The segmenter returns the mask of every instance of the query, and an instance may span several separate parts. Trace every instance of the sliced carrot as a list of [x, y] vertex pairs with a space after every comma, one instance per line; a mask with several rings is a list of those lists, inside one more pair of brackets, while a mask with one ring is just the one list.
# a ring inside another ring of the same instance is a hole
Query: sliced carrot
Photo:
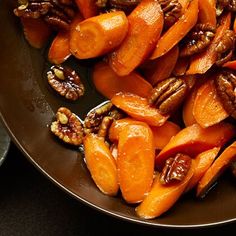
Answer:
[[118, 49], [113, 52], [109, 57], [109, 62], [112, 68], [118, 75], [122, 76], [126, 75], [130, 73], [149, 57], [149, 55], [154, 48], [161, 34], [163, 27], [164, 19], [162, 10], [160, 5], [158, 1], [154, 0], [146, 0], [140, 2], [138, 6], [134, 9], [128, 17], [129, 24], [129, 28], [127, 36]]
[[97, 91], [110, 100], [116, 93], [121, 92], [128, 92], [136, 94], [142, 97], [147, 97], [150, 93], [153, 88], [149, 82], [148, 82], [143, 78], [136, 72], [131, 72], [129, 75], [125, 76], [118, 76], [111, 68], [107, 63], [103, 62], [98, 62], [95, 66], [93, 70], [92, 77], [92, 79]]
[[76, 58], [81, 59], [85, 59], [97, 57], [105, 54], [109, 52], [121, 44], [127, 33], [128, 29], [128, 21], [126, 16], [123, 11], [118, 11], [114, 12], [106, 13], [91, 17], [77, 24], [75, 28], [71, 33], [70, 38], [70, 48], [71, 52]]
[[199, 154], [198, 154], [194, 160], [195, 162], [195, 168], [194, 173], [185, 190], [185, 192], [189, 191], [195, 187], [198, 183], [201, 178], [211, 165], [216, 158], [220, 150], [220, 148], [218, 147], [214, 147], [216, 148], [210, 149]]
[[151, 59], [155, 59], [164, 55], [176, 45], [178, 44], [180, 40], [184, 38], [187, 33], [191, 30], [196, 23], [198, 18], [198, 0], [192, 0], [188, 7], [184, 13], [175, 24], [168, 29], [161, 37], [158, 41], [155, 49], [151, 56]]
[[23, 26], [24, 35], [29, 44], [33, 47], [39, 49], [46, 45], [52, 33], [52, 31], [48, 25], [40, 18], [36, 19], [28, 18], [21, 17], [21, 22]]
[[169, 77], [171, 74], [174, 68], [178, 58], [179, 53], [179, 49], [178, 46], [175, 46], [167, 53], [163, 56], [152, 61], [150, 61], [151, 65], [146, 71], [144, 69], [144, 75], [147, 80], [148, 80], [154, 87], [156, 83], [165, 79]]
[[186, 9], [187, 8], [188, 8], [190, 1], [191, 0], [179, 0], [177, 1], [181, 4], [182, 8], [182, 13], [184, 13]]
[[214, 80], [208, 80], [202, 85], [198, 88], [194, 102], [193, 107], [193, 115], [197, 123], [201, 125], [204, 128], [211, 126], [220, 122], [228, 117], [229, 115], [225, 110], [217, 94], [217, 92], [214, 84]]
[[165, 116], [161, 114], [160, 113], [156, 108], [150, 106], [148, 103], [147, 99], [134, 94], [128, 93], [119, 93], [112, 97], [111, 101], [114, 105], [122, 110], [135, 119], [141, 121], [145, 122], [150, 125], [155, 126], [160, 126], [164, 124], [169, 117], [170, 116]]
[[183, 180], [179, 182], [166, 185], [161, 184], [159, 179], [159, 175], [157, 175], [155, 179], [152, 187], [150, 191], [146, 197], [139, 206], [136, 207], [136, 212], [139, 217], [146, 219], [152, 219], [160, 216], [164, 213], [168, 211], [178, 200], [183, 193], [194, 172], [194, 166], [193, 161], [187, 174]]
[[222, 67], [223, 67], [231, 69], [236, 70], [236, 60], [232, 60], [234, 61], [229, 61], [223, 64]]
[[236, 128], [231, 124], [224, 122], [222, 122], [207, 128], [202, 128], [199, 124], [194, 124], [183, 129], [172, 138], [156, 157], [156, 166], [158, 169], [162, 168], [167, 158], [179, 152], [181, 152], [190, 156], [193, 158], [200, 153], [209, 149], [216, 147], [221, 147], [235, 136]]
[[236, 34], [236, 15], [234, 19], [233, 29]]
[[93, 134], [88, 134], [90, 135], [86, 135], [83, 142], [84, 146], [86, 164], [90, 172], [91, 176], [94, 181], [96, 185], [100, 190], [102, 192], [107, 195], [114, 196], [116, 195], [119, 189], [116, 163], [108, 147], [105, 143], [103, 139]]
[[127, 125], [126, 128], [122, 130], [119, 136], [118, 147], [118, 155], [117, 162], [118, 176], [120, 188], [122, 195], [126, 202], [131, 203], [137, 203], [142, 201], [147, 193], [150, 191], [153, 180], [154, 166], [154, 161], [155, 153], [153, 143], [153, 137], [152, 132], [148, 125], [137, 125]]
[[204, 197], [207, 193], [209, 189], [216, 181], [219, 177], [225, 170], [228, 166], [229, 167], [232, 162], [236, 160], [236, 142], [233, 142], [232, 144], [225, 149], [222, 153], [213, 163], [209, 168], [204, 174], [202, 178], [200, 180], [197, 186], [197, 196], [200, 197]]
[[221, 23], [216, 30], [215, 36], [214, 38], [208, 47], [202, 52], [192, 56], [191, 59], [190, 66], [186, 73], [187, 74], [203, 74], [208, 71], [211, 67], [216, 61], [217, 59], [217, 55], [218, 55], [215, 49], [218, 43], [221, 39], [227, 30], [229, 29], [231, 20], [231, 13], [227, 13], [227, 14], [222, 16], [220, 23], [221, 21]]
[[96, 4], [96, 0], [75, 0], [75, 2], [81, 13], [85, 19], [95, 16], [98, 14], [98, 8]]
[[214, 27], [216, 27], [216, 0], [199, 0], [199, 23], [205, 24], [207, 23]]
[[187, 69], [189, 65], [189, 58], [187, 57], [181, 57], [183, 58], [178, 58], [174, 68], [172, 72], [173, 74], [173, 75], [177, 76], [181, 76], [184, 75], [187, 70]]

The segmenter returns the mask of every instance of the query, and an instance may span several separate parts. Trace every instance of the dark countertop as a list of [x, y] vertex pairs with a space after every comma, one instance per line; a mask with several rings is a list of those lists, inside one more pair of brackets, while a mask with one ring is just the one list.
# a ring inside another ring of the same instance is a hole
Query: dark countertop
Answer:
[[169, 229], [148, 227], [127, 222], [108, 216], [93, 209], [79, 202], [64, 192], [52, 183], [27, 160], [13, 143], [11, 143], [7, 157], [0, 169], [0, 236], [31, 235], [37, 236], [40, 235], [54, 235], [58, 236], [63, 235], [142, 235], [154, 235], [158, 234], [163, 236], [168, 235], [190, 235], [199, 235], [199, 233], [221, 233], [229, 234], [232, 230], [236, 229], [236, 223], [215, 227], [209, 228], [185, 230], [181, 229]]

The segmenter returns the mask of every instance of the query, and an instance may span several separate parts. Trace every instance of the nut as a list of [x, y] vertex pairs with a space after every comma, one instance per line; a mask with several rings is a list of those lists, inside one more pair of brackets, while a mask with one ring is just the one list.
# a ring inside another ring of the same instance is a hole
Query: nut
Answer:
[[52, 123], [50, 127], [52, 133], [56, 134], [55, 135], [66, 143], [71, 144], [77, 146], [81, 144], [82, 144], [84, 134], [82, 124], [79, 118], [67, 108], [63, 107], [60, 107], [57, 112], [56, 115], [57, 120], [53, 122]]
[[217, 3], [218, 6], [216, 7], [220, 9], [224, 9], [226, 10], [236, 12], [236, 0], [218, 0]]
[[190, 56], [194, 54], [202, 52], [210, 43], [213, 38], [214, 38], [215, 32], [215, 28], [209, 24], [197, 24], [194, 28], [188, 35], [186, 38], [186, 41], [184, 41], [184, 44], [181, 49], [180, 53], [180, 57]]
[[217, 93], [219, 96], [222, 102], [224, 108], [235, 120], [236, 118], [236, 77], [235, 72], [228, 70], [224, 70], [226, 71], [222, 71], [216, 78], [215, 81]]
[[178, 181], [182, 181], [184, 179], [188, 172], [191, 166], [191, 161], [192, 161], [191, 157], [188, 156], [184, 154], [178, 153], [175, 157], [171, 157], [167, 159], [164, 167], [160, 175], [160, 181], [163, 185], [171, 183]]
[[66, 99], [74, 101], [78, 99], [82, 96], [84, 95], [84, 90], [85, 92], [84, 86], [80, 79], [78, 75], [75, 71], [68, 67], [56, 66], [52, 66], [50, 70], [47, 73], [47, 75], [48, 81], [52, 88], [60, 94], [60, 95], [65, 97]]
[[103, 137], [105, 139], [107, 135], [108, 131], [110, 127], [113, 122], [113, 118], [109, 116], [105, 116], [102, 120], [100, 126], [99, 125], [98, 135], [99, 137]]
[[150, 96], [148, 97], [148, 101], [150, 105], [154, 105], [159, 109], [162, 114], [169, 114], [176, 110], [180, 104], [181, 104], [184, 99], [187, 92], [187, 86], [184, 80], [183, 80], [179, 78], [172, 77], [164, 80], [158, 83], [154, 89], [151, 92]]

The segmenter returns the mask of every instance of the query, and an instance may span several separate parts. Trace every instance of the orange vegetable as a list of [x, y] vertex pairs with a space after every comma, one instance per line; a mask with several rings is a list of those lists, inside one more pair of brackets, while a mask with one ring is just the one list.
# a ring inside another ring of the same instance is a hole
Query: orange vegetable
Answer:
[[179, 152], [185, 153], [193, 158], [200, 153], [209, 149], [216, 147], [221, 147], [235, 136], [236, 128], [231, 124], [224, 122], [222, 122], [207, 128], [202, 128], [199, 124], [194, 124], [183, 129], [172, 138], [156, 157], [156, 167], [161, 170], [167, 158]]
[[142, 97], [147, 97], [153, 88], [149, 82], [148, 82], [137, 73], [132, 71], [129, 75], [125, 76], [118, 76], [111, 68], [107, 63], [103, 62], [100, 62], [95, 65], [92, 76], [93, 82], [97, 90], [98, 91], [104, 96], [109, 99], [111, 99], [116, 93], [121, 92], [128, 92], [136, 94]]
[[183, 58], [178, 58], [174, 68], [172, 72], [173, 74], [173, 75], [177, 76], [181, 76], [184, 75], [189, 65], [189, 58], [187, 57], [181, 57]]
[[118, 176], [120, 188], [122, 195], [126, 202], [131, 203], [137, 203], [142, 201], [147, 193], [149, 192], [153, 181], [154, 165], [154, 161], [155, 153], [153, 143], [153, 137], [152, 132], [148, 125], [137, 125], [139, 124], [133, 125], [127, 125], [125, 129], [120, 132], [118, 144], [118, 155], [117, 162]]
[[172, 49], [174, 46], [178, 44], [180, 40], [184, 38], [184, 37], [192, 28], [196, 23], [198, 18], [198, 0], [192, 0], [188, 7], [185, 11], [184, 13], [175, 24], [168, 29], [161, 37], [158, 41], [155, 49], [151, 56], [151, 60], [162, 56]]
[[109, 57], [109, 62], [112, 68], [118, 75], [122, 76], [127, 75], [140, 65], [146, 59], [147, 59], [151, 52], [154, 48], [159, 38], [163, 28], [163, 21], [164, 23], [163, 13], [160, 5], [158, 1], [154, 0], [145, 0], [140, 2], [138, 6], [134, 9], [128, 17], [129, 24], [129, 28], [127, 36], [118, 49], [113, 52]]
[[95, 183], [98, 188], [106, 195], [115, 196], [119, 190], [118, 179], [116, 163], [108, 147], [105, 143], [103, 139], [93, 134], [88, 134], [90, 135], [86, 135], [83, 142], [84, 146], [86, 164], [90, 172], [91, 176]]
[[214, 80], [207, 80], [204, 84], [199, 87], [196, 93], [196, 95], [193, 106], [193, 115], [197, 123], [201, 125], [204, 128], [214, 125], [227, 118], [229, 115], [224, 109], [222, 104], [217, 94], [216, 89], [214, 84]]
[[125, 112], [133, 118], [137, 120], [145, 122], [150, 125], [155, 126], [160, 126], [164, 124], [168, 118], [168, 116], [161, 115], [157, 109], [149, 105], [147, 99], [134, 94], [128, 93], [119, 93], [112, 97], [111, 101], [115, 106], [119, 108]]
[[136, 212], [139, 217], [146, 219], [152, 219], [160, 216], [164, 213], [168, 211], [178, 200], [183, 193], [194, 172], [194, 166], [193, 161], [187, 174], [183, 180], [179, 182], [165, 185], [161, 184], [159, 180], [159, 175], [157, 175], [155, 179], [152, 187], [151, 190], [146, 197], [138, 207], [136, 207]]
[[179, 49], [178, 46], [175, 46], [167, 53], [163, 56], [152, 61], [150, 61], [150, 67], [152, 68], [147, 68], [146, 72], [145, 70], [144, 73], [145, 77], [154, 87], [156, 83], [170, 77], [171, 74], [174, 68], [178, 58], [179, 53]]
[[229, 61], [225, 63], [222, 65], [223, 67], [231, 69], [236, 70], [236, 60], [232, 60], [234, 61]]
[[236, 33], [236, 18], [235, 16], [233, 27], [234, 32]]
[[203, 24], [207, 23], [214, 27], [216, 27], [216, 0], [199, 0], [199, 23], [203, 23]]
[[124, 12], [122, 11], [118, 11], [114, 12], [106, 13], [91, 17], [77, 24], [75, 28], [71, 33], [70, 42], [70, 48], [71, 52], [76, 58], [81, 59], [85, 59], [97, 57], [105, 54], [109, 52], [121, 44], [127, 33], [128, 27], [128, 21]]
[[41, 48], [46, 45], [52, 32], [50, 28], [43, 20], [39, 18], [37, 19], [27, 18], [21, 17], [21, 22], [23, 26], [23, 29], [25, 38], [32, 47], [40, 49]]
[[98, 14], [98, 8], [96, 4], [96, 0], [75, 0], [75, 2], [81, 13], [85, 19], [92, 17]]
[[200, 180], [197, 186], [197, 196], [200, 197], [204, 197], [207, 192], [209, 189], [216, 181], [219, 177], [225, 170], [228, 166], [229, 167], [232, 162], [236, 160], [236, 142], [233, 142], [232, 144], [225, 149], [222, 153], [213, 163], [209, 168], [204, 174], [202, 178]]
[[198, 183], [201, 178], [214, 161], [220, 150], [220, 148], [218, 147], [214, 147], [216, 148], [210, 149], [199, 154], [198, 154], [194, 160], [195, 162], [195, 168], [194, 173], [185, 190], [185, 192], [189, 191], [195, 187]]
[[192, 56], [191, 59], [190, 66], [186, 73], [187, 74], [203, 74], [208, 71], [209, 68], [216, 62], [217, 58], [217, 53], [215, 49], [218, 43], [221, 39], [222, 37], [225, 33], [225, 31], [229, 29], [231, 20], [231, 13], [227, 13], [227, 15], [223, 15], [221, 19], [221, 23], [216, 30], [215, 36], [214, 38], [208, 47], [202, 52]]

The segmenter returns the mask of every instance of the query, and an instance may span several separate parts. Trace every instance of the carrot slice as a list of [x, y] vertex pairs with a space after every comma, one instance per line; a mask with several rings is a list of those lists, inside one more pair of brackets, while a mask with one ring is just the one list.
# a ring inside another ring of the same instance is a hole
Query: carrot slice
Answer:
[[83, 142], [84, 146], [86, 164], [90, 172], [91, 176], [94, 181], [96, 185], [100, 190], [102, 192], [107, 195], [114, 196], [116, 195], [119, 189], [116, 163], [108, 147], [105, 143], [103, 139], [93, 134], [88, 134], [90, 135], [86, 135]]
[[150, 191], [146, 197], [139, 206], [135, 209], [138, 216], [145, 219], [152, 219], [160, 216], [164, 213], [168, 211], [178, 200], [183, 193], [194, 172], [194, 166], [193, 161], [187, 174], [183, 180], [179, 182], [166, 185], [161, 184], [159, 179], [159, 175], [157, 175], [155, 179], [152, 187]]
[[215, 147], [215, 148], [208, 150], [197, 155], [195, 159], [194, 158], [195, 164], [195, 168], [194, 173], [185, 190], [185, 192], [189, 191], [195, 187], [198, 183], [201, 178], [211, 165], [215, 159], [218, 154], [220, 150], [220, 148], [219, 147]]
[[172, 72], [173, 74], [173, 75], [177, 76], [181, 76], [184, 75], [187, 70], [187, 69], [189, 65], [189, 58], [187, 57], [181, 57], [183, 58], [178, 58], [174, 68]]
[[236, 128], [231, 124], [224, 122], [222, 122], [207, 128], [202, 128], [199, 124], [194, 124], [183, 129], [172, 138], [156, 157], [156, 167], [161, 170], [165, 162], [168, 157], [174, 155], [179, 152], [186, 154], [194, 158], [197, 155], [202, 152], [215, 147], [221, 147], [235, 136]]
[[40, 18], [36, 19], [20, 17], [23, 28], [25, 38], [32, 47], [39, 49], [46, 45], [51, 35], [52, 31], [48, 25], [41, 19]]
[[214, 38], [208, 47], [202, 52], [192, 56], [191, 59], [190, 66], [186, 73], [187, 74], [203, 74], [208, 71], [215, 62], [216, 62], [217, 58], [217, 53], [215, 49], [218, 43], [221, 39], [225, 33], [226, 30], [229, 29], [231, 20], [231, 13], [228, 13], [222, 17], [220, 23], [221, 21], [221, 23], [216, 30], [215, 36]]
[[158, 1], [154, 0], [144, 0], [146, 1], [141, 1], [138, 5], [131, 13], [128, 17], [129, 24], [129, 28], [127, 36], [118, 49], [113, 52], [109, 57], [109, 62], [112, 68], [118, 75], [122, 76], [126, 75], [130, 73], [142, 63], [149, 55], [154, 48], [159, 38], [163, 28], [164, 19], [162, 10], [160, 5]]
[[170, 116], [167, 116], [161, 115], [157, 109], [149, 105], [147, 99], [134, 94], [128, 93], [119, 93], [112, 97], [111, 101], [115, 106], [119, 108], [125, 112], [133, 118], [137, 120], [145, 122], [150, 125], [155, 126], [160, 126], [164, 124], [169, 117]]
[[188, 7], [184, 13], [175, 24], [168, 29], [161, 37], [158, 41], [155, 49], [151, 56], [151, 60], [162, 56], [168, 52], [170, 50], [176, 45], [178, 44], [180, 40], [184, 38], [185, 36], [192, 28], [196, 23], [198, 18], [198, 0], [192, 0]]
[[147, 80], [148, 80], [154, 87], [156, 83], [165, 79], [169, 77], [171, 74], [174, 68], [178, 58], [179, 53], [179, 49], [178, 46], [175, 46], [167, 53], [163, 56], [152, 61], [150, 61], [150, 67], [145, 70], [144, 71], [144, 75]]
[[196, 93], [196, 95], [193, 106], [193, 115], [197, 123], [201, 125], [204, 128], [211, 126], [220, 122], [228, 117], [229, 115], [225, 110], [218, 96], [217, 97], [217, 92], [214, 84], [214, 80], [207, 80], [204, 84], [199, 87]]
[[75, 28], [71, 33], [70, 42], [70, 48], [71, 52], [76, 58], [81, 59], [85, 59], [97, 57], [105, 54], [109, 52], [121, 44], [127, 33], [128, 29], [128, 21], [126, 16], [123, 11], [118, 11], [114, 12], [106, 13], [91, 17], [77, 24]]
[[232, 60], [234, 61], [229, 61], [223, 64], [222, 67], [223, 67], [231, 69], [236, 70], [236, 60]]
[[223, 151], [221, 155], [217, 158], [209, 168], [204, 174], [202, 178], [200, 180], [197, 186], [197, 196], [200, 197], [204, 197], [207, 193], [209, 189], [216, 181], [219, 177], [221, 175], [222, 175], [225, 170], [232, 162], [236, 160], [236, 141], [235, 141]]
[[121, 92], [128, 92], [136, 94], [142, 97], [147, 97], [150, 93], [153, 88], [149, 82], [148, 82], [137, 73], [132, 71], [129, 75], [125, 76], [118, 76], [111, 68], [107, 63], [103, 62], [100, 62], [95, 65], [92, 75], [92, 79], [95, 86], [98, 92], [99, 92], [104, 96], [109, 99], [111, 99], [116, 93]]
[[199, 0], [199, 23], [207, 24], [205, 23], [207, 23], [214, 27], [216, 27], [216, 0]]
[[236, 33], [236, 15], [235, 17], [233, 27], [234, 32]]
[[98, 8], [96, 4], [96, 0], [75, 0], [75, 2], [81, 13], [85, 19], [92, 17], [98, 14]]
[[155, 153], [153, 143], [153, 137], [152, 132], [148, 125], [135, 125], [127, 125], [125, 129], [122, 130], [119, 136], [118, 147], [118, 156], [117, 161], [118, 177], [121, 191], [122, 195], [126, 202], [131, 203], [137, 203], [143, 200], [146, 194], [150, 191], [153, 180], [154, 166], [154, 161]]

